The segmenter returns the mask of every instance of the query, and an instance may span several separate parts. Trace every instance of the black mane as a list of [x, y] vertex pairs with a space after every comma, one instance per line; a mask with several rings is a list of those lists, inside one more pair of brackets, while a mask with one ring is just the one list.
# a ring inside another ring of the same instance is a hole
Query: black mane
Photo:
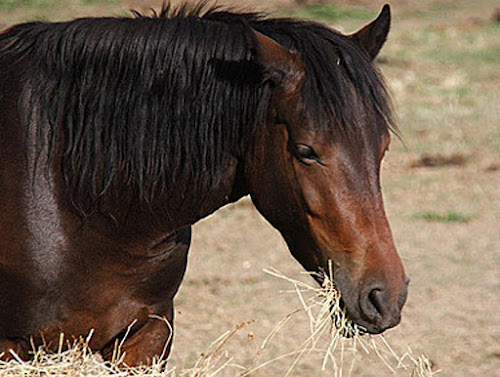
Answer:
[[25, 66], [26, 96], [29, 100], [26, 122], [37, 131], [39, 148], [47, 153], [49, 161], [59, 153], [67, 189], [75, 206], [84, 211], [96, 206], [110, 187], [131, 191], [135, 198], [151, 202], [153, 196], [175, 186], [180, 178], [207, 187], [215, 183], [224, 169], [223, 164], [228, 155], [242, 157], [250, 137], [264, 120], [271, 89], [260, 68], [254, 61], [255, 53], [248, 25], [299, 52], [308, 67], [303, 99], [314, 124], [330, 135], [354, 135], [367, 124], [361, 120], [365, 116], [375, 117], [375, 124], [384, 129], [392, 125], [388, 96], [379, 74], [366, 55], [346, 37], [316, 23], [283, 19], [267, 19], [257, 14], [240, 14], [198, 5], [194, 7], [164, 8], [159, 14], [148, 17], [135, 13], [136, 18], [87, 18], [61, 23], [31, 23], [16, 26], [0, 35], [0, 66], [20, 62]]
[[372, 63], [371, 58], [347, 36], [341, 34], [316, 22], [300, 21], [289, 19], [257, 19], [250, 24], [257, 30], [271, 37], [287, 48], [298, 51], [307, 68], [307, 74], [302, 97], [312, 123], [327, 138], [352, 142], [361, 136], [361, 128], [372, 127], [370, 131], [374, 137], [379, 137], [382, 131], [397, 131], [392, 115], [392, 107], [389, 94], [379, 71]]

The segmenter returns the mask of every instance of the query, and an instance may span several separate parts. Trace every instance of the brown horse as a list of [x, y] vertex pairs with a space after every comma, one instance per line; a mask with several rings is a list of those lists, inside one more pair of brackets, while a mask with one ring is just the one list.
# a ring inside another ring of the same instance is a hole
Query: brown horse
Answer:
[[76, 336], [95, 330], [90, 346], [108, 357], [116, 339], [121, 338], [131, 322], [137, 320], [124, 344], [125, 362], [132, 366], [160, 355], [172, 331], [151, 315], [164, 316], [173, 323], [173, 299], [184, 275], [192, 224], [223, 206], [249, 194], [261, 214], [281, 232], [295, 258], [310, 272], [325, 269], [331, 259], [348, 316], [371, 333], [378, 333], [398, 324], [408, 285], [384, 211], [379, 180], [380, 163], [389, 143], [392, 124], [389, 100], [383, 81], [372, 62], [386, 39], [390, 22], [389, 6], [385, 6], [378, 18], [355, 34], [346, 36], [316, 23], [286, 19], [270, 19], [254, 14], [239, 14], [200, 7], [167, 8], [154, 17], [80, 19], [62, 23], [31, 23], [14, 26], [0, 35], [0, 350], [8, 356], [10, 348], [24, 358], [29, 357], [30, 339], [55, 346], [60, 332]]

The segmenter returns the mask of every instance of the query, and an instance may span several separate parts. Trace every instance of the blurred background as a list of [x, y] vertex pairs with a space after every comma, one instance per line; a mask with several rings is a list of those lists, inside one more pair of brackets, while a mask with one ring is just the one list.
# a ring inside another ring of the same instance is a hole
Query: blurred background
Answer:
[[[383, 164], [382, 179], [386, 208], [400, 254], [412, 279], [409, 296], [401, 325], [387, 332], [386, 338], [399, 353], [410, 348], [416, 353], [425, 353], [441, 376], [500, 376], [500, 198], [500, 2], [496, 0], [466, 1], [441, 0], [391, 1], [393, 15], [392, 28], [387, 42], [376, 62], [385, 76], [393, 98], [402, 139], [394, 138]], [[265, 350], [259, 350], [261, 343], [279, 321], [301, 306], [297, 296], [288, 292], [293, 286], [262, 271], [273, 266], [292, 278], [310, 281], [289, 254], [278, 233], [265, 222], [246, 198], [195, 225], [188, 272], [176, 301], [176, 333], [171, 365], [182, 368], [191, 366], [207, 346], [221, 334], [239, 324], [249, 322], [224, 345], [225, 356], [234, 358], [230, 363], [251, 366], [291, 352], [310, 334], [307, 315], [299, 313], [276, 336]], [[385, 1], [227, 0], [218, 2], [238, 9], [267, 12], [273, 16], [286, 16], [317, 20], [346, 33], [353, 32], [376, 17]], [[85, 16], [126, 16], [131, 9], [147, 12], [161, 7], [161, 1], [39, 0], [0, 0], [0, 30], [19, 22], [34, 20], [63, 20]], [[321, 371], [322, 356], [313, 352], [301, 358], [290, 376], [332, 375], [331, 370]], [[367, 359], [359, 356], [352, 372], [354, 376], [391, 376], [389, 369], [369, 355]], [[279, 375], [292, 364], [294, 357], [283, 357], [252, 376]], [[220, 374], [236, 375], [235, 369]]]

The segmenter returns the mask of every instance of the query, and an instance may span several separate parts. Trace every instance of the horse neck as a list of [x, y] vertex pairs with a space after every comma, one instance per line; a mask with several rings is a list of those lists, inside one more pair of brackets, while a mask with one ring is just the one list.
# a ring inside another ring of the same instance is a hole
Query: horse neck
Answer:
[[[166, 231], [170, 231], [188, 226], [209, 215], [225, 205], [236, 201], [248, 194], [242, 161], [232, 156], [226, 159], [222, 173], [217, 177], [207, 177], [198, 178], [195, 182], [188, 176], [179, 179], [173, 187], [163, 194], [158, 196], [149, 204], [150, 210], [144, 212], [154, 214], [149, 217], [152, 221], [153, 218], [160, 219], [161, 228]], [[131, 216], [132, 219], [136, 216]]]
[[110, 239], [117, 248], [123, 247], [132, 250], [143, 250], [145, 245], [154, 245], [177, 230], [188, 227], [225, 205], [238, 200], [247, 193], [241, 167], [237, 159], [228, 159], [223, 175], [210, 185], [206, 184], [195, 183], [187, 177], [178, 181], [175, 190], [171, 189], [157, 196], [151, 201], [147, 203], [139, 203], [134, 200], [128, 203], [117, 197], [106, 201], [102, 209], [83, 217], [79, 216], [72, 210], [66, 207], [72, 215], [71, 229], [79, 229], [83, 225], [106, 239]]
[[[193, 211], [193, 219], [187, 219], [189, 223], [193, 223], [207, 216], [228, 203], [235, 202], [248, 193], [247, 192], [245, 181], [242, 171], [242, 165], [238, 159], [230, 156], [225, 163], [225, 168], [220, 176], [215, 179], [208, 179], [204, 182], [195, 190], [186, 190], [186, 198], [183, 202], [183, 206], [186, 213]], [[174, 205], [179, 202], [174, 201]]]

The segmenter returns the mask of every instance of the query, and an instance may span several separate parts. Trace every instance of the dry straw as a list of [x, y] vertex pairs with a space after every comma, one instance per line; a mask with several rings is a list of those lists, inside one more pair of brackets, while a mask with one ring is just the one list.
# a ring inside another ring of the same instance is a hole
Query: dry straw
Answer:
[[[2, 361], [0, 353], [0, 376], [5, 377], [71, 376], [94, 377], [114, 377], [137, 376], [160, 377], [211, 377], [220, 375], [220, 372], [230, 367], [241, 370], [234, 375], [239, 375], [244, 368], [231, 363], [232, 359], [223, 352], [223, 347], [238, 331], [250, 324], [247, 322], [237, 325], [232, 331], [228, 331], [223, 334], [210, 345], [191, 368], [180, 370], [174, 367], [169, 367], [166, 360], [163, 360], [163, 355], [157, 359], [153, 359], [150, 366], [128, 367], [123, 361], [126, 353], [121, 350], [135, 321], [128, 328], [124, 337], [116, 342], [110, 361], [104, 361], [100, 355], [92, 352], [89, 346], [89, 342], [93, 334], [91, 330], [86, 339], [82, 337], [69, 341], [61, 333], [57, 352], [50, 352], [45, 344], [37, 348], [33, 345], [32, 359], [28, 361], [22, 360], [14, 351], [10, 351], [12, 359], [8, 361]], [[163, 317], [151, 316], [151, 317], [165, 322], [166, 326], [171, 327], [170, 323]], [[171, 339], [165, 343], [165, 350]]]
[[[393, 375], [403, 370], [408, 372], [410, 377], [432, 377], [440, 371], [432, 371], [432, 362], [424, 355], [416, 356], [409, 347], [401, 356], [396, 352], [383, 335], [366, 335], [366, 330], [361, 326], [354, 324], [347, 316], [341, 305], [341, 293], [334, 283], [332, 264], [329, 262], [329, 271], [321, 274], [323, 282], [321, 287], [300, 281], [286, 276], [275, 269], [263, 271], [269, 274], [284, 280], [292, 284], [301, 304], [301, 309], [292, 313], [279, 323], [264, 342], [263, 347], [284, 325], [291, 317], [301, 311], [305, 311], [309, 319], [310, 335], [301, 345], [295, 353], [296, 357], [285, 376], [289, 375], [302, 356], [312, 352], [323, 352], [322, 370], [326, 370], [331, 363], [335, 377], [352, 376], [357, 355], [366, 355], [375, 354], [378, 358]], [[322, 348], [317, 346], [323, 342], [326, 338], [327, 346]], [[350, 363], [345, 365], [349, 355]]]
[[[134, 323], [131, 324], [123, 339], [117, 341], [110, 361], [104, 362], [100, 355], [92, 353], [89, 347], [92, 330], [87, 337], [69, 341], [61, 334], [57, 352], [48, 352], [46, 347], [33, 348], [33, 358], [29, 361], [23, 361], [11, 350], [11, 361], [0, 361], [0, 373], [1, 377], [34, 376], [78, 376], [99, 377], [118, 376], [185, 377], [213, 377], [223, 374], [243, 377], [252, 375], [259, 370], [265, 374], [266, 367], [280, 360], [291, 358], [292, 362], [288, 369], [282, 372], [284, 376], [289, 376], [302, 358], [313, 353], [321, 353], [323, 359], [322, 370], [333, 370], [334, 377], [346, 377], [354, 375], [355, 361], [361, 356], [375, 354], [390, 372], [399, 375], [402, 371], [411, 377], [432, 377], [437, 373], [431, 369], [431, 363], [425, 355], [415, 356], [410, 348], [400, 356], [382, 335], [374, 336], [364, 335], [364, 329], [350, 321], [341, 307], [340, 302], [341, 294], [334, 283], [331, 265], [329, 271], [322, 276], [323, 285], [319, 287], [285, 276], [275, 269], [265, 270], [268, 274], [290, 282], [301, 304], [301, 308], [291, 313], [279, 322], [263, 342], [258, 353], [259, 357], [265, 354], [266, 348], [280, 331], [285, 331], [286, 324], [299, 313], [305, 313], [309, 320], [309, 336], [293, 351], [263, 362], [256, 360], [254, 367], [248, 368], [233, 363], [233, 359], [224, 351], [224, 347], [238, 331], [249, 326], [248, 322], [237, 325], [232, 331], [228, 331], [215, 340], [201, 355], [192, 368], [180, 370], [170, 366], [161, 358], [153, 360], [150, 367], [127, 367], [123, 362], [125, 356], [121, 349]], [[166, 327], [171, 325], [164, 317], [151, 317], [165, 322]]]
[[[36, 376], [84, 376], [88, 377], [133, 376], [172, 377], [176, 376], [175, 369], [170, 370], [166, 369], [166, 362], [154, 359], [151, 366], [145, 367], [129, 368], [123, 364], [123, 358], [122, 345], [134, 323], [129, 326], [127, 333], [123, 339], [115, 344], [114, 350], [110, 361], [105, 362], [99, 354], [94, 354], [89, 347], [89, 342], [93, 334], [92, 329], [87, 337], [70, 340], [65, 339], [64, 334], [60, 335], [59, 343], [57, 352], [49, 352], [45, 345], [37, 348], [33, 345], [32, 359], [24, 362], [14, 351], [10, 351], [12, 357], [11, 361], [0, 361], [0, 373], [1, 377]], [[162, 318], [166, 325], [170, 326], [166, 320]]]

